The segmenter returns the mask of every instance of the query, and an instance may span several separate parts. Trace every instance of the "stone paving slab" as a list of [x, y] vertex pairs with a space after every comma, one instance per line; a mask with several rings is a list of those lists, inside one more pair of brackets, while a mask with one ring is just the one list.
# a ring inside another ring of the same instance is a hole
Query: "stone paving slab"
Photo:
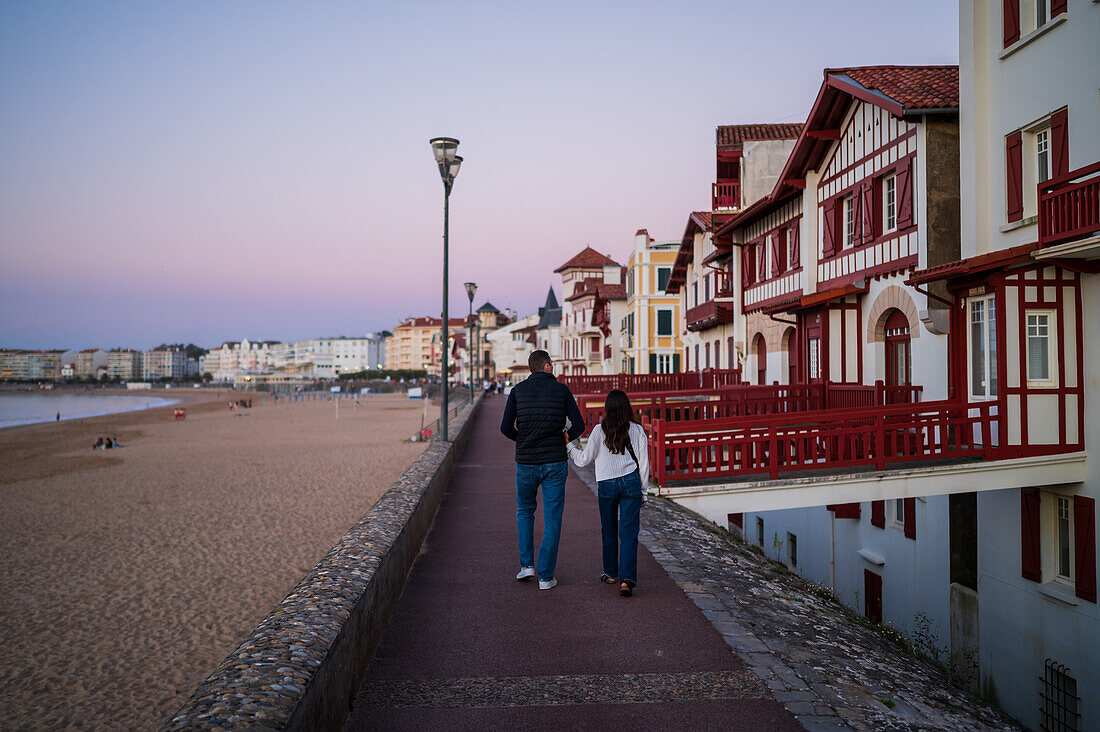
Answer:
[[[998, 710], [962, 694], [938, 667], [916, 656], [857, 620], [856, 615], [823, 590], [793, 574], [785, 573], [716, 526], [679, 505], [660, 497], [651, 499], [643, 514], [640, 540], [740, 657], [805, 729], [908, 730], [1019, 730], [1019, 725]], [[590, 469], [573, 469], [593, 490], [596, 482]]]

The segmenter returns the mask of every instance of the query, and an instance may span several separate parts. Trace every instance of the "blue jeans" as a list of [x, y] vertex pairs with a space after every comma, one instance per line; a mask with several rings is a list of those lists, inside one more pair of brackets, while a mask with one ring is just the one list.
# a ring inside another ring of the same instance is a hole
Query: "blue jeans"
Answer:
[[537, 465], [516, 464], [517, 521], [520, 561], [522, 567], [535, 566], [533, 544], [534, 513], [537, 505], [537, 493], [541, 484], [543, 494], [544, 528], [542, 542], [539, 548], [537, 570], [540, 580], [554, 579], [561, 530], [564, 505], [564, 488], [568, 472], [567, 461]]
[[598, 482], [598, 499], [601, 521], [603, 573], [610, 577], [614, 577], [633, 586], [637, 584], [637, 548], [640, 519], [639, 515], [643, 497], [639, 472], [636, 470], [631, 474]]

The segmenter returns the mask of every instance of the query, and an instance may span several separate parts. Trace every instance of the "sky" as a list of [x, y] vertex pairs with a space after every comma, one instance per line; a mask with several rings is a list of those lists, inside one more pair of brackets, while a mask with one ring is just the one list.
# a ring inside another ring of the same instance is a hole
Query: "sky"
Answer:
[[818, 0], [631, 2], [232, 2], [73, 2], [0, 0], [0, 348], [152, 347], [163, 342], [191, 342], [207, 347], [242, 338], [292, 340], [380, 331], [407, 317], [441, 314], [443, 191], [428, 139], [438, 136], [458, 137], [464, 162], [450, 198], [450, 314], [464, 316], [469, 306], [462, 282], [478, 283], [475, 308], [486, 302], [530, 315], [561, 282], [553, 270], [588, 245], [624, 264], [640, 227], [659, 240], [681, 238], [690, 211], [709, 209], [716, 125], [804, 121], [828, 67], [880, 64], [945, 64], [958, 62], [958, 3]]

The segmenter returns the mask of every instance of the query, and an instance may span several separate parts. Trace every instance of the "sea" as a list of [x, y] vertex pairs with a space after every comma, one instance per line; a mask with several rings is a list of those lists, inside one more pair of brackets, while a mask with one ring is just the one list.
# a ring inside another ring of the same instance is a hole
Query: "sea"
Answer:
[[173, 404], [180, 400], [142, 395], [91, 395], [64, 393], [45, 394], [41, 393], [0, 393], [0, 429], [15, 426], [55, 421], [59, 412], [62, 420], [78, 419], [116, 413], [136, 411]]

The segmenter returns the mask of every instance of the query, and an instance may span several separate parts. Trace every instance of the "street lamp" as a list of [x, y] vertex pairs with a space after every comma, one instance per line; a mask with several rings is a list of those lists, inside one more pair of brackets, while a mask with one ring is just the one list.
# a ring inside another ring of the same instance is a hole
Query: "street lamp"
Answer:
[[[458, 139], [443, 137], [430, 139], [433, 154], [438, 165], [445, 192], [444, 206], [443, 253], [443, 274], [442, 345], [444, 350], [448, 351], [449, 336], [448, 331], [449, 321], [448, 296], [449, 195], [463, 159], [456, 154], [459, 143]], [[448, 368], [449, 352], [445, 352], [441, 363], [442, 389], [440, 427], [440, 436], [443, 441], [447, 441], [447, 427], [449, 384]]]
[[465, 282], [464, 286], [468, 295], [470, 308], [468, 322], [469, 328], [468, 355], [467, 353], [468, 367], [470, 370], [470, 399], [472, 404], [474, 396], [474, 381], [473, 356], [475, 352], [473, 334], [474, 336], [474, 322], [472, 312], [472, 303], [477, 290], [477, 285], [472, 282]]

